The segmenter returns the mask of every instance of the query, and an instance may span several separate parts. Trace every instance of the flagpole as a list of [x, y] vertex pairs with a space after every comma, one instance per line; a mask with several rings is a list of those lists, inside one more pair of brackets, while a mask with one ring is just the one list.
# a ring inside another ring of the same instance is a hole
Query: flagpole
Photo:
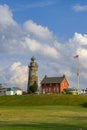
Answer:
[[74, 56], [75, 59], [77, 59], [77, 89], [78, 95], [80, 92], [80, 82], [79, 84], [80, 78], [80, 70], [79, 59], [79, 55]]
[[79, 61], [79, 57], [78, 55], [77, 62], [77, 86], [78, 94], [80, 94], [80, 85], [79, 80], [80, 82], [80, 68]]

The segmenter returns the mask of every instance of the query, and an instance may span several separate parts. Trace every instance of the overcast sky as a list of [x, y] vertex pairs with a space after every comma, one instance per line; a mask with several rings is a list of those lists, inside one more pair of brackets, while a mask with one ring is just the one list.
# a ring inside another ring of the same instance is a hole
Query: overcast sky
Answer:
[[72, 57], [78, 54], [79, 55], [80, 65], [80, 87], [83, 88], [87, 88], [87, 1], [85, 0], [29, 0], [0, 0], [0, 83], [1, 83], [6, 87], [17, 86], [21, 88], [26, 89], [27, 85], [28, 75], [28, 65], [32, 56], [35, 56], [36, 59], [38, 64], [38, 70], [39, 82], [41, 81], [45, 74], [51, 77], [56, 76], [61, 76], [65, 74], [69, 82], [70, 87], [72, 87], [76, 88], [77, 86], [77, 74], [76, 76], [77, 68], [77, 60]]

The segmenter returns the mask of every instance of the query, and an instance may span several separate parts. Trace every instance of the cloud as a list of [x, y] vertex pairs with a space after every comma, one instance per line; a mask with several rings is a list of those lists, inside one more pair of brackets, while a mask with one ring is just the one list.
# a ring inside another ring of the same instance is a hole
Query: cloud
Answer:
[[[67, 77], [69, 81], [70, 87], [75, 87], [76, 85], [76, 71], [77, 63], [75, 59], [72, 59], [74, 55], [78, 54], [80, 58], [80, 63], [82, 72], [80, 73], [82, 74], [81, 81], [82, 87], [86, 87], [87, 81], [85, 81], [86, 74], [85, 73], [87, 68], [86, 64], [87, 52], [87, 34], [83, 34], [75, 32], [73, 36], [65, 43], [59, 43], [59, 41], [55, 39], [53, 32], [48, 29], [49, 28], [38, 24], [31, 20], [26, 21], [22, 26], [18, 25], [16, 21], [13, 19], [13, 15], [11, 11], [7, 5], [2, 5], [4, 6], [0, 6], [0, 9], [3, 14], [2, 16], [0, 13], [0, 59], [1, 57], [0, 64], [0, 79], [4, 84], [4, 82], [11, 86], [15, 85], [23, 88], [23, 89], [27, 87], [28, 69], [26, 64], [30, 62], [30, 58], [34, 55], [36, 56], [37, 61], [39, 65], [39, 83], [44, 76], [46, 74], [49, 76], [59, 76], [65, 74], [66, 74]], [[11, 57], [15, 60], [11, 61], [10, 62]], [[4, 66], [3, 63], [3, 57], [4, 59]], [[25, 64], [25, 58], [27, 62]], [[4, 18], [4, 14], [5, 16], [7, 18]]]
[[1, 21], [6, 21], [1, 23], [3, 24], [0, 24], [0, 44], [1, 42], [0, 47], [0, 53], [17, 54], [26, 54], [30, 51], [31, 53], [34, 52], [40, 55], [44, 56], [44, 55], [51, 58], [58, 58], [59, 56], [59, 55], [54, 45], [53, 40], [54, 38], [52, 32], [51, 33], [47, 27], [40, 26], [42, 25], [37, 25], [35, 22], [31, 21], [31, 20], [24, 23], [24, 29], [23, 29], [13, 20], [12, 15], [13, 15], [8, 6], [4, 5], [6, 6], [2, 6], [1, 11], [5, 10], [4, 13], [7, 9], [9, 11], [6, 14], [9, 19], [9, 23], [16, 23], [14, 24], [9, 24], [8, 26], [8, 20], [4, 20], [4, 17], [2, 17], [2, 20], [0, 18], [0, 22]]
[[24, 23], [24, 27], [29, 34], [33, 37], [34, 37], [39, 40], [48, 41], [48, 42], [53, 40], [53, 36], [52, 31], [51, 33], [47, 27], [40, 26], [42, 25], [37, 25], [36, 23], [31, 20], [30, 20]]
[[85, 34], [75, 33], [73, 38], [69, 40], [69, 43], [72, 44], [77, 55], [78, 54], [79, 54], [81, 58], [82, 57], [83, 58], [87, 57], [87, 34]]
[[19, 87], [23, 89], [26, 90], [28, 79], [28, 67], [24, 65], [23, 66], [21, 62], [14, 62], [9, 68], [9, 75], [11, 75], [8, 80], [9, 80], [9, 83], [13, 86], [21, 86]]
[[54, 3], [51, 1], [46, 1], [42, 2], [35, 2], [26, 6], [28, 8], [33, 8], [40, 7], [44, 7], [52, 5]]
[[[22, 39], [24, 34], [23, 33], [23, 29], [22, 31], [20, 27], [13, 18], [13, 15], [11, 11], [7, 5], [0, 5], [0, 53], [11, 53], [18, 52], [19, 48], [23, 48], [20, 46], [22, 46], [21, 43], [21, 39]], [[17, 48], [18, 46], [18, 50]], [[20, 50], [21, 52], [21, 49]]]
[[27, 9], [36, 8], [42, 8], [53, 5], [55, 3], [51, 0], [49, 1], [47, 0], [43, 1], [45, 2], [39, 1], [41, 2], [36, 1], [38, 2], [35, 1], [31, 3], [28, 4], [28, 2], [26, 6], [25, 3], [18, 5], [16, 5], [15, 9], [11, 9], [14, 11], [19, 11]]
[[24, 28], [27, 32], [28, 35], [29, 33], [29, 37], [25, 37], [25, 47], [27, 44], [27, 48], [29, 48], [29, 50], [34, 52], [34, 51], [41, 55], [41, 54], [46, 56], [54, 58], [58, 58], [59, 56], [59, 54], [56, 49], [54, 42], [54, 37], [52, 33], [52, 31], [51, 33], [47, 27], [40, 26], [42, 25], [37, 25], [36, 23], [31, 20], [24, 23]]
[[12, 25], [16, 24], [14, 20], [13, 19], [13, 15], [11, 11], [7, 5], [0, 5], [0, 24], [4, 25], [8, 25], [12, 24]]
[[80, 12], [87, 11], [87, 5], [75, 5], [74, 7], [73, 5], [73, 10], [78, 11], [76, 12]]
[[75, 33], [74, 36], [73, 41], [77, 43], [78, 44], [83, 45], [87, 45], [87, 34], [83, 34], [83, 35], [79, 33]]
[[46, 44], [42, 44], [37, 41], [38, 40], [30, 39], [26, 37], [25, 39], [25, 43], [26, 51], [28, 49], [33, 52], [36, 52], [37, 54], [45, 56], [56, 59], [57, 57], [58, 59], [59, 55], [55, 47], [54, 46], [50, 46]]
[[[19, 26], [13, 18], [13, 15], [11, 11], [7, 5], [3, 5], [5, 6], [1, 6], [1, 12], [5, 12], [7, 17], [7, 19], [6, 19], [2, 16], [0, 20], [0, 54], [4, 57], [6, 57], [6, 63], [9, 63], [10, 65], [9, 57], [10, 57], [14, 56], [14, 61], [16, 61], [15, 57], [17, 57], [22, 54], [23, 56], [28, 54], [28, 52], [30, 56], [32, 54], [36, 54], [41, 58], [48, 57], [54, 59], [58, 58], [59, 56], [59, 55], [53, 42], [53, 37], [54, 39], [52, 32], [46, 27], [40, 26], [42, 25], [37, 25], [35, 22], [31, 21], [31, 20], [24, 23], [24, 27], [29, 27], [28, 30], [26, 28], [24, 29]], [[0, 71], [3, 75], [4, 76], [0, 76], [2, 80], [3, 83], [7, 83], [9, 86], [9, 84], [13, 85], [24, 86], [25, 83], [27, 83], [26, 72], [26, 64], [24, 67], [20, 61], [19, 62], [14, 62], [12, 63], [11, 61], [11, 65], [7, 67], [5, 66], [1, 67]], [[30, 26], [31, 24], [32, 28], [31, 30]], [[18, 59], [20, 60], [20, 58]], [[4, 61], [5, 63], [5, 60]]]

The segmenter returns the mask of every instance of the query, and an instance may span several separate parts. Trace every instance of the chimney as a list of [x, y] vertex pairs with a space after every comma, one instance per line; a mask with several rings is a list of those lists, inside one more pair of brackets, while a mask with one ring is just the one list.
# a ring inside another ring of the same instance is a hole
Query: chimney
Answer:
[[64, 79], [65, 78], [65, 74], [63, 74]]
[[47, 76], [46, 74], [44, 78], [47, 78]]

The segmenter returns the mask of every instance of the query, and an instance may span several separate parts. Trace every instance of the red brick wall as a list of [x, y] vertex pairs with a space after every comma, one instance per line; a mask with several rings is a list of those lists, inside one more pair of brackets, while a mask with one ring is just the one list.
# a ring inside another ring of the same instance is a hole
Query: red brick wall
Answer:
[[68, 83], [66, 79], [66, 78], [60, 83], [62, 84], [42, 84], [41, 89], [41, 90], [43, 94], [48, 93], [60, 93], [64, 91], [62, 90], [68, 89], [69, 84]]
[[63, 90], [68, 89], [69, 85], [66, 79], [64, 79], [60, 85], [60, 92], [63, 92]]
[[54, 84], [50, 85], [51, 84], [46, 84], [41, 86], [42, 92], [43, 93], [59, 93], [60, 91], [60, 86], [58, 84]]

